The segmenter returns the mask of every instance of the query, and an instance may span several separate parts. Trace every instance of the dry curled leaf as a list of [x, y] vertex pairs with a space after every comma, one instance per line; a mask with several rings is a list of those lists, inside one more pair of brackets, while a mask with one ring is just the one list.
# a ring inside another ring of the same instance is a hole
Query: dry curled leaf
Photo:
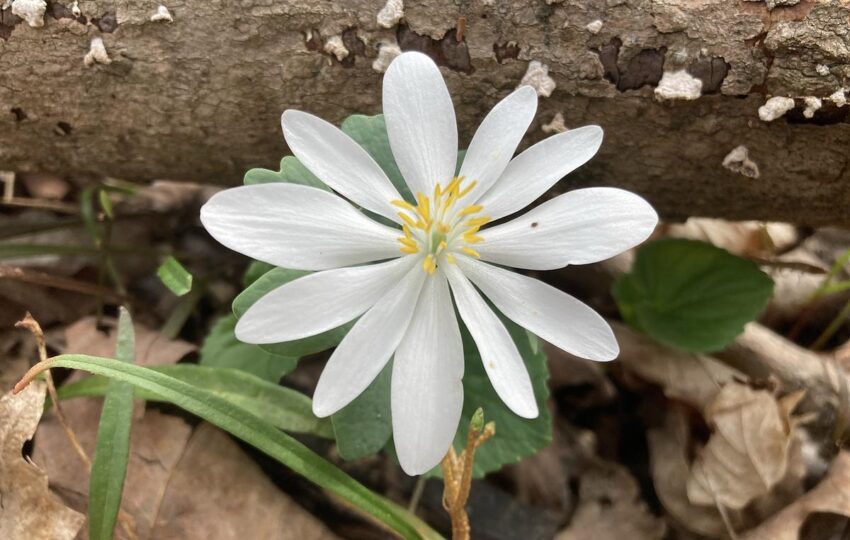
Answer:
[[0, 538], [7, 540], [18, 540], [42, 538], [56, 540], [73, 539], [85, 520], [83, 515], [67, 507], [53, 494], [49, 491], [47, 475], [33, 463], [22, 457], [22, 447], [26, 440], [30, 439], [35, 431], [42, 413], [47, 385], [41, 382], [34, 382], [18, 395], [5, 394], [0, 400]]
[[706, 418], [714, 432], [693, 463], [687, 486], [687, 494], [690, 501], [695, 504], [710, 506], [720, 505], [727, 508], [740, 509], [757, 497], [765, 494], [785, 476], [792, 439], [794, 423], [789, 414], [803, 396], [799, 392], [778, 400], [766, 390], [755, 390], [744, 384], [734, 382], [726, 385], [706, 410]]
[[619, 464], [598, 459], [592, 459], [587, 465], [579, 481], [579, 503], [570, 525], [556, 536], [555, 540], [662, 540], [666, 531], [665, 523], [650, 512], [646, 504], [641, 498], [638, 484], [626, 468]]
[[659, 344], [622, 324], [614, 323], [613, 326], [621, 348], [618, 360], [625, 368], [646, 380], [662, 386], [666, 396], [689, 404], [701, 410], [713, 401], [724, 385], [735, 380], [745, 380], [745, 375], [734, 369], [707, 355], [691, 353]]
[[796, 229], [793, 225], [782, 223], [766, 223], [754, 221], [728, 221], [720, 219], [704, 218], [690, 218], [683, 224], [672, 224], [667, 226], [666, 231], [669, 236], [706, 241], [740, 256], [762, 256], [769, 255], [791, 244], [796, 240], [798, 235]]
[[694, 505], [688, 500], [686, 486], [690, 465], [687, 454], [690, 435], [690, 430], [686, 417], [680, 408], [674, 407], [667, 413], [664, 427], [650, 430], [648, 436], [652, 478], [656, 493], [661, 503], [669, 515], [676, 523], [692, 532], [712, 538], [721, 537], [726, 530], [718, 510], [714, 506], [709, 507]]
[[740, 540], [797, 540], [799, 536], [799, 530], [809, 515], [817, 512], [837, 514], [850, 517], [850, 453], [842, 451], [835, 457], [826, 476], [816, 487], [754, 529], [742, 536]]

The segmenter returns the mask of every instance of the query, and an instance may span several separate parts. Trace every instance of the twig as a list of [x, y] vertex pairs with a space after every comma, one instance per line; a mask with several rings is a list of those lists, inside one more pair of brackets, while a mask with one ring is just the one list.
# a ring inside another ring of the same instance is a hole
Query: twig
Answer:
[[422, 493], [423, 495], [425, 485], [427, 481], [427, 477], [423, 475], [418, 478], [416, 483], [408, 505], [408, 509], [411, 513], [415, 513], [421, 499]]
[[475, 451], [480, 445], [495, 434], [495, 422], [490, 422], [484, 425], [484, 419], [483, 410], [479, 408], [474, 414], [470, 423], [466, 447], [458, 457], [452, 445], [441, 463], [444, 481], [443, 506], [450, 515], [452, 524], [452, 540], [470, 540], [470, 524], [465, 508], [470, 493]]
[[[92, 465], [91, 461], [79, 442], [62, 409], [58, 395], [49, 367], [43, 331], [37, 321], [27, 312], [25, 318], [15, 324], [15, 328], [23, 328], [29, 330], [36, 339], [39, 357], [39, 362], [29, 370], [22, 379], [14, 388], [13, 393], [16, 394], [23, 390], [37, 375], [43, 372], [46, 380], [48, 392], [53, 403], [56, 415], [70, 443], [90, 474]], [[123, 510], [119, 510], [118, 520], [127, 537], [133, 540], [137, 540], [139, 536], [135, 534], [135, 519]]]

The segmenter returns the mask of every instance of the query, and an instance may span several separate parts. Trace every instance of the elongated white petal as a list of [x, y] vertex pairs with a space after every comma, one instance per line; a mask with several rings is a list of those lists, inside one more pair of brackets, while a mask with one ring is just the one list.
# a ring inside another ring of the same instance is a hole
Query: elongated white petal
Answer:
[[619, 347], [609, 324], [595, 311], [575, 298], [543, 282], [460, 255], [456, 261], [465, 274], [470, 278], [504, 315], [541, 338], [574, 355], [593, 360], [602, 361], [612, 360], [619, 355]]
[[457, 266], [453, 264], [442, 265], [450, 282], [457, 308], [479, 351], [486, 372], [496, 392], [505, 404], [516, 414], [525, 418], [534, 418], [539, 414], [531, 382], [527, 370], [512, 338], [504, 325], [490, 308]]
[[384, 77], [383, 88], [383, 107], [389, 140], [396, 162], [413, 194], [422, 193], [429, 196], [438, 181], [445, 185], [453, 177], [457, 159], [457, 130], [453, 104], [439, 69], [433, 61], [425, 55], [417, 52], [408, 52], [397, 57], [390, 65]]
[[409, 327], [394, 356], [391, 387], [392, 425], [395, 448], [402, 468], [409, 475], [423, 474], [438, 464], [449, 448], [458, 426], [463, 402], [462, 380], [464, 368], [463, 346], [445, 275], [439, 272], [428, 279], [422, 290], [417, 307]]
[[361, 315], [404, 276], [416, 262], [416, 257], [409, 256], [372, 265], [334, 269], [311, 274], [278, 287], [255, 302], [239, 320], [235, 329], [236, 338], [246, 343], [263, 344], [285, 342], [315, 335], [342, 325]]
[[313, 412], [319, 417], [329, 416], [349, 403], [365, 390], [383, 368], [398, 346], [408, 327], [426, 275], [417, 265], [411, 270], [358, 320], [331, 356], [319, 379], [313, 398]]
[[477, 184], [464, 199], [473, 202], [493, 185], [506, 168], [535, 114], [537, 107], [537, 92], [528, 85], [520, 87], [501, 101], [492, 109], [479, 126], [468, 148], [459, 174], [469, 180], [475, 180]]
[[320, 270], [348, 266], [401, 256], [397, 239], [399, 231], [374, 222], [336, 195], [308, 186], [280, 183], [270, 183], [227, 189], [216, 194], [201, 208], [201, 222], [213, 237], [228, 248], [258, 260], [282, 267], [305, 270]]
[[569, 264], [588, 264], [609, 258], [635, 246], [647, 239], [657, 224], [658, 216], [649, 203], [636, 194], [618, 188], [588, 188], [575, 190], [559, 196], [506, 223], [479, 232], [484, 241], [475, 247], [483, 259], [506, 266], [539, 270], [548, 270], [561, 268]]
[[522, 209], [537, 199], [563, 177], [586, 162], [594, 156], [601, 144], [603, 133], [599, 126], [584, 126], [547, 138], [526, 150], [512, 160], [494, 186], [479, 199], [478, 203], [484, 205], [484, 212], [493, 219], [498, 219]]
[[283, 113], [281, 120], [285, 139], [289, 147], [302, 164], [335, 191], [361, 207], [398, 222], [397, 210], [389, 203], [393, 200], [402, 198], [380, 167], [366, 151], [346, 134], [335, 126], [311, 114], [295, 110], [288, 110]]

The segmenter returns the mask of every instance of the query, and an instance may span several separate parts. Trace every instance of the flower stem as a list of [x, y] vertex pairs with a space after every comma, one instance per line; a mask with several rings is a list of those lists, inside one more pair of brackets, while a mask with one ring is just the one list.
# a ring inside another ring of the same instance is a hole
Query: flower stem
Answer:
[[451, 446], [441, 463], [444, 481], [443, 506], [450, 515], [452, 524], [452, 540], [470, 540], [470, 526], [465, 507], [470, 493], [475, 452], [480, 445], [495, 434], [495, 422], [490, 422], [484, 425], [483, 418], [483, 411], [479, 408], [473, 416], [468, 433], [466, 446], [459, 456]]

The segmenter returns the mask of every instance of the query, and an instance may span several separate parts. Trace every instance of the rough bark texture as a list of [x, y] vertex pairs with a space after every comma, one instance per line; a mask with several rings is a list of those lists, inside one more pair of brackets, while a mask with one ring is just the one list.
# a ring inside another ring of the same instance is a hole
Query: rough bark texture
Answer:
[[[463, 142], [494, 103], [518, 85], [532, 59], [544, 63], [557, 86], [549, 97], [543, 97], [525, 145], [546, 136], [540, 128], [561, 112], [568, 128], [596, 122], [607, 130], [600, 156], [561, 184], [560, 189], [593, 184], [626, 186], [647, 196], [666, 217], [705, 215], [735, 218], [788, 220], [807, 224], [850, 223], [849, 107], [825, 99], [849, 83], [850, 72], [850, 6], [842, 0], [810, 1], [770, 10], [764, 2], [725, 0], [407, 0], [402, 21], [387, 29], [376, 22], [384, 0], [165, 0], [174, 22], [150, 20], [158, 5], [146, 0], [79, 0], [80, 16], [74, 17], [72, 0], [65, 5], [49, 0], [42, 27], [31, 27], [5, 7], [0, 18], [0, 118], [0, 169], [45, 170], [68, 174], [95, 173], [140, 180], [164, 177], [234, 185], [251, 166], [273, 167], [285, 152], [278, 116], [286, 108], [301, 108], [338, 122], [352, 112], [378, 113], [381, 75], [373, 66], [381, 42], [398, 42], [403, 50], [423, 49], [440, 63], [455, 101]], [[664, 74], [684, 69], [704, 82], [699, 99], [658, 101], [653, 91]], [[721, 166], [725, 156], [740, 144], [746, 146], [760, 176], [754, 179]], [[794, 97], [797, 107], [771, 123], [759, 120], [758, 109], [772, 95]], [[96, 36], [102, 39], [111, 64], [83, 60]], [[806, 96], [825, 98], [811, 119], [802, 115]], [[348, 54], [342, 61], [324, 51], [327, 43], [343, 45]]]

